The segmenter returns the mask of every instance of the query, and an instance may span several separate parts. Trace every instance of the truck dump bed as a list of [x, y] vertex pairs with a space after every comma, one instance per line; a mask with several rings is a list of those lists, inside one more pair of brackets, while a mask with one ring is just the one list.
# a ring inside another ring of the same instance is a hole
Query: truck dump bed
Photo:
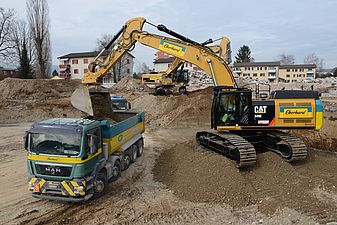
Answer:
[[115, 111], [113, 116], [116, 123], [112, 124], [105, 120], [101, 120], [103, 143], [108, 144], [109, 154], [111, 154], [117, 151], [122, 151], [129, 146], [123, 146], [133, 138], [137, 139], [145, 130], [145, 113], [143, 112], [118, 111]]

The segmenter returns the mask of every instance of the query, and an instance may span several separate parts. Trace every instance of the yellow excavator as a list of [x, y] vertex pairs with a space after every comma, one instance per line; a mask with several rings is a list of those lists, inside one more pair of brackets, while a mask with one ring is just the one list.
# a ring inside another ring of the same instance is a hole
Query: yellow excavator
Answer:
[[[146, 73], [142, 75], [142, 84], [153, 86], [155, 87], [154, 94], [157, 95], [169, 95], [174, 93], [183, 94], [187, 92], [186, 86], [188, 86], [190, 75], [188, 70], [184, 68], [184, 63], [186, 62], [179, 58], [174, 58], [172, 63], [165, 72], [156, 72]], [[209, 47], [213, 52], [218, 54], [222, 58], [226, 61], [227, 65], [231, 63], [231, 53], [230, 42], [227, 37], [224, 36], [216, 40], [210, 39], [200, 44], [205, 46], [214, 42], [220, 40], [220, 44], [209, 46]]]
[[[315, 91], [293, 90], [280, 90], [274, 91], [268, 96], [260, 96], [260, 99], [253, 99], [251, 89], [239, 88], [236, 83], [233, 75], [226, 62], [209, 48], [161, 25], [157, 25], [147, 22], [144, 18], [140, 17], [129, 20], [106, 47], [107, 50], [113, 43], [113, 48], [103, 63], [96, 59], [89, 67], [90, 71], [84, 75], [82, 82], [84, 86], [73, 93], [72, 102], [75, 107], [87, 113], [92, 113], [90, 98], [90, 94], [97, 91], [102, 78], [125, 53], [133, 49], [136, 42], [149, 47], [160, 50], [184, 61], [192, 63], [202, 69], [212, 78], [214, 86], [214, 93], [211, 111], [211, 126], [216, 132], [201, 131], [196, 134], [197, 143], [203, 146], [226, 156], [236, 162], [237, 168], [246, 167], [256, 163], [256, 152], [269, 150], [280, 154], [286, 161], [291, 162], [305, 159], [307, 155], [307, 148], [302, 140], [281, 130], [295, 130], [304, 129], [321, 130], [323, 122], [323, 107], [319, 93]], [[172, 36], [172, 38], [150, 33], [142, 30], [144, 23], [152, 25], [160, 31]], [[101, 66], [96, 72], [96, 66]]]

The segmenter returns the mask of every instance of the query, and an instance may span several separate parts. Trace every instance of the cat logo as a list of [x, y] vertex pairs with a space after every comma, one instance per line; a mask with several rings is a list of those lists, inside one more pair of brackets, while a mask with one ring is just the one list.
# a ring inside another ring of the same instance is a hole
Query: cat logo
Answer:
[[257, 114], [265, 114], [266, 112], [267, 106], [255, 106], [254, 109], [254, 113]]

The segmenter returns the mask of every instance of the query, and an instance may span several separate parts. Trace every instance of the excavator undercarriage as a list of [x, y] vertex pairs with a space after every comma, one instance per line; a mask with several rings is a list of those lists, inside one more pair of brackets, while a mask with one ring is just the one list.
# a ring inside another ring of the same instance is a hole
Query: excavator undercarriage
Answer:
[[302, 140], [287, 133], [279, 131], [272, 131], [262, 132], [258, 131], [226, 132], [220, 132], [216, 133], [203, 131], [196, 134], [196, 140], [198, 144], [206, 148], [226, 156], [235, 161], [238, 168], [242, 168], [254, 165], [256, 162], [256, 157], [257, 153], [268, 151], [272, 151], [278, 154], [288, 162], [293, 162], [306, 159], [307, 153], [307, 148]]

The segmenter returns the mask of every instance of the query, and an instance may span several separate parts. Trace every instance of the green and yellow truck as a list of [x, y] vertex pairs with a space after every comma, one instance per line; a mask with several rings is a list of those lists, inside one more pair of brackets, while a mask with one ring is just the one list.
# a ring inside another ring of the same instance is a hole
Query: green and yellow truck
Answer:
[[125, 111], [123, 112], [117, 112], [113, 115], [115, 123], [111, 124], [106, 120], [99, 120], [75, 118], [54, 118], [34, 123], [26, 133], [25, 138], [25, 149], [27, 150], [28, 158], [27, 164], [28, 170], [28, 187], [34, 197], [45, 199], [75, 202], [87, 200], [92, 197], [98, 197], [104, 194], [107, 189], [108, 182], [116, 181], [121, 175], [121, 171], [126, 170], [138, 157], [142, 155], [144, 144], [142, 134], [145, 129], [145, 116], [143, 112], [138, 113], [134, 112]]

